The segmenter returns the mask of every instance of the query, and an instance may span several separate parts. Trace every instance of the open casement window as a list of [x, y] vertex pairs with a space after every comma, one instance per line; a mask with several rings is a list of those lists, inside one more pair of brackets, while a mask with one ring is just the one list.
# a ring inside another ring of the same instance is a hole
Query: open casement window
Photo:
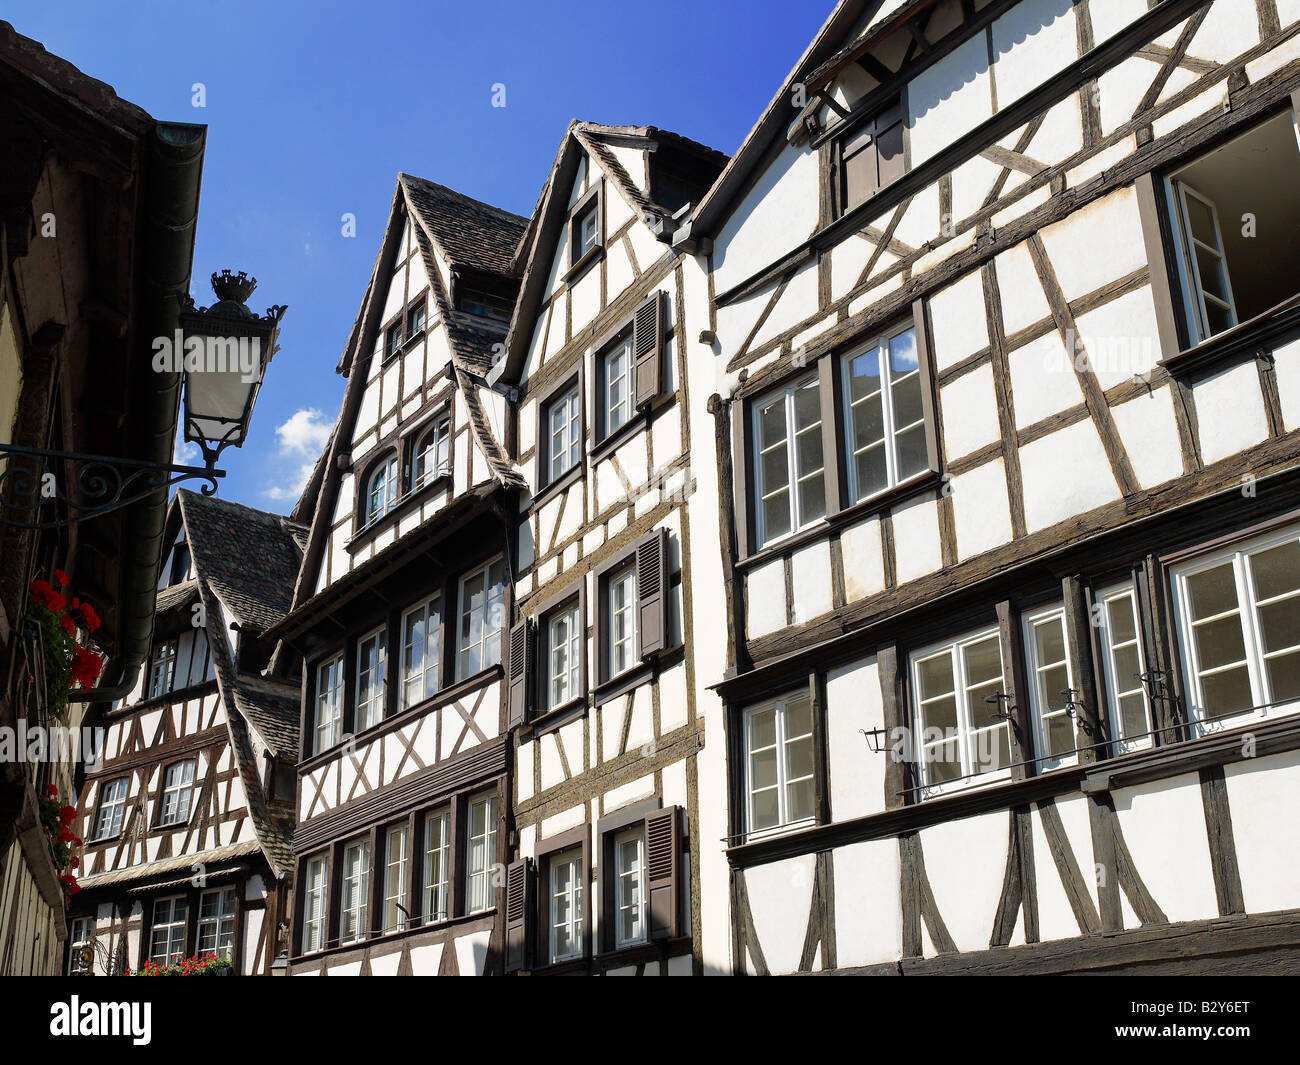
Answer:
[[1246, 723], [1250, 720], [1293, 713], [1300, 709], [1300, 525], [1203, 556], [1171, 569], [1179, 639], [1184, 667], [1190, 715], [1201, 733]]
[[173, 763], [165, 768], [160, 811], [158, 822], [159, 826], [183, 824], [190, 819], [193, 784], [195, 776], [196, 763], [193, 758]]
[[360, 732], [376, 725], [383, 719], [385, 700], [385, 683], [387, 671], [386, 628], [380, 628], [359, 641], [357, 646], [354, 732]]
[[343, 849], [341, 874], [340, 923], [340, 943], [354, 942], [366, 938], [369, 926], [369, 883], [371, 859], [370, 843], [367, 838], [347, 844]]
[[173, 690], [174, 684], [178, 644], [174, 639], [156, 645], [151, 662], [149, 686], [149, 698], [158, 698]]
[[232, 957], [236, 919], [236, 892], [234, 887], [223, 887], [202, 892], [199, 897], [199, 908], [197, 928], [197, 953], [201, 955], [212, 954], [228, 958]]
[[398, 493], [398, 467], [397, 458], [394, 454], [384, 458], [368, 476], [365, 499], [364, 525], [368, 526], [377, 521], [392, 508], [396, 502]]
[[1183, 250], [1194, 295], [1193, 311], [1197, 339], [1205, 339], [1238, 324], [1217, 208], [1213, 202], [1182, 180], [1174, 180], [1173, 185], [1177, 198], [1184, 244]]
[[303, 954], [323, 949], [325, 945], [327, 908], [328, 876], [328, 859], [324, 854], [309, 859], [306, 863], [302, 888], [303, 893], [302, 914], [302, 934], [301, 947]]
[[490, 910], [495, 904], [495, 889], [492, 873], [496, 859], [497, 817], [497, 796], [493, 793], [485, 793], [472, 799], [469, 806], [467, 832], [466, 893], [468, 914]]
[[100, 788], [98, 809], [96, 817], [93, 840], [97, 840], [115, 837], [120, 833], [124, 817], [128, 787], [128, 778], [122, 777], [103, 783]]
[[842, 394], [849, 503], [855, 503], [878, 494], [932, 468], [925, 412], [926, 379], [921, 367], [915, 327], [910, 325], [843, 355], [841, 368]]
[[460, 583], [457, 677], [463, 680], [501, 662], [504, 590], [504, 564], [500, 557], [463, 578]]
[[186, 957], [186, 933], [188, 921], [188, 901], [184, 895], [156, 899], [153, 904], [150, 934], [149, 960], [163, 966], [178, 963]]
[[421, 488], [439, 478], [450, 474], [450, 419], [446, 414], [435, 417], [432, 423], [417, 439], [412, 460], [412, 491]]
[[752, 407], [753, 468], [755, 472], [755, 515], [758, 546], [763, 546], [820, 520], [827, 512], [822, 425], [821, 391], [817, 373], [813, 373], [789, 385], [754, 401]]
[[857, 124], [834, 143], [834, 171], [838, 186], [836, 200], [839, 214], [851, 210], [906, 173], [904, 130], [904, 116], [900, 98], [895, 98], [871, 117]]
[[1142, 676], [1147, 670], [1140, 632], [1137, 596], [1131, 582], [1101, 590], [1095, 597], [1094, 616], [1097, 625], [1102, 661], [1102, 677], [1112, 733], [1120, 753], [1151, 747], [1153, 727], [1150, 699]]
[[911, 682], [915, 728], [912, 744], [918, 767], [922, 797], [972, 783], [1004, 779], [1010, 776], [1010, 734], [1004, 698], [1007, 690], [998, 629], [977, 631], [959, 640], [918, 651], [911, 656]]
[[341, 653], [319, 665], [316, 672], [315, 716], [313, 729], [314, 739], [313, 753], [319, 753], [338, 743], [341, 736], [343, 693], [344, 661]]
[[441, 597], [437, 596], [407, 612], [403, 617], [402, 630], [402, 705], [404, 709], [412, 707], [436, 694], [441, 685], [441, 656], [442, 634]]
[[1026, 669], [1035, 740], [1036, 765], [1040, 771], [1077, 763], [1078, 757], [1072, 708], [1074, 681], [1069, 657], [1064, 604], [1058, 604], [1027, 614], [1022, 619]]
[[422, 912], [424, 923], [432, 923], [445, 920], [449, 917], [449, 896], [451, 879], [450, 811], [444, 808], [426, 813], [423, 819]]
[[745, 710], [744, 716], [746, 823], [747, 835], [751, 838], [775, 829], [811, 823], [815, 815], [815, 765], [812, 700], [807, 691]]
[[551, 484], [578, 465], [582, 456], [582, 400], [579, 381], [575, 379], [572, 384], [547, 401], [544, 407], [543, 467], [544, 471], [544, 484]]
[[390, 827], [383, 833], [384, 849], [383, 916], [382, 930], [385, 934], [406, 928], [409, 912], [407, 893], [407, 875], [410, 857], [409, 850], [408, 827], [404, 822]]

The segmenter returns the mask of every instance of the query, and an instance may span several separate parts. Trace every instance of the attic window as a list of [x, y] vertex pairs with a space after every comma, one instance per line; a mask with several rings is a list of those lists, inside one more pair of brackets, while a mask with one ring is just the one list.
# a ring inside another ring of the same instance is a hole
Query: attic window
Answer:
[[402, 319], [400, 318], [391, 325], [386, 332], [384, 352], [384, 361], [387, 362], [394, 358], [400, 352], [403, 341], [403, 326]]
[[459, 287], [457, 295], [457, 309], [462, 312], [508, 324], [512, 313], [512, 305], [510, 300], [490, 293], [481, 289]]
[[410, 307], [406, 317], [407, 322], [406, 333], [407, 338], [414, 338], [424, 331], [426, 323], [426, 303], [421, 299]]
[[603, 246], [604, 239], [603, 222], [602, 184], [596, 183], [585, 195], [580, 198], [570, 214], [570, 264], [569, 279], [584, 271], [589, 264], [594, 261]]
[[905, 174], [907, 170], [904, 143], [901, 98], [895, 97], [864, 121], [853, 123], [853, 127], [835, 142], [833, 173], [836, 182], [835, 199], [840, 214], [847, 213]]

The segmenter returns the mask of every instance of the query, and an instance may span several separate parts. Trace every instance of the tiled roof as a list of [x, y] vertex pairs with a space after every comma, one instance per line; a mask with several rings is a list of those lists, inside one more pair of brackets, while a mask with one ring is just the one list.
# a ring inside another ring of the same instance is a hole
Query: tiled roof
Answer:
[[84, 890], [137, 880], [162, 876], [171, 872], [190, 871], [195, 863], [215, 864], [222, 861], [257, 853], [259, 846], [258, 841], [250, 840], [194, 852], [187, 852], [170, 858], [129, 865], [118, 869], [78, 878], [79, 885]]
[[300, 694], [298, 688], [272, 682], [244, 674], [234, 677], [233, 693], [237, 708], [253, 726], [278, 758], [292, 762], [297, 761], [300, 708]]
[[516, 248], [528, 223], [528, 219], [476, 200], [448, 188], [404, 172], [399, 178], [406, 188], [409, 203], [416, 210], [440, 247], [457, 266], [508, 276]]

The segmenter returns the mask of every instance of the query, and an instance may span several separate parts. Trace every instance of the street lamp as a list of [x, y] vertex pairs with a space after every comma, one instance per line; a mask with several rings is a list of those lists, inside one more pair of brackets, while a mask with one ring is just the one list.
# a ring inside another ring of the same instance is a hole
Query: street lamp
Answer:
[[[220, 454], [227, 446], [242, 446], [263, 376], [276, 349], [279, 324], [287, 308], [275, 304], [261, 317], [244, 305], [256, 286], [256, 279], [226, 269], [210, 277], [218, 301], [208, 308], [197, 308], [188, 298], [173, 337], [158, 337], [153, 344], [153, 370], [180, 373], [183, 383], [184, 437], [198, 445], [206, 463], [203, 468], [0, 444], [0, 457], [10, 459], [0, 474], [0, 524], [30, 529], [54, 528], [80, 522], [123, 507], [164, 488], [192, 479], [203, 480], [202, 493], [212, 495], [225, 471], [214, 468]], [[54, 499], [66, 505], [69, 516], [42, 520], [43, 506]]]

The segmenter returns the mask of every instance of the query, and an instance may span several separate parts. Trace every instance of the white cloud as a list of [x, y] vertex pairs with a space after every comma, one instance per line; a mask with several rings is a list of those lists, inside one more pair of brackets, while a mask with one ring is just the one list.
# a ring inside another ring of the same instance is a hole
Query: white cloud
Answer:
[[313, 408], [306, 408], [298, 410], [287, 420], [275, 429], [279, 439], [281, 451], [313, 456], [318, 455], [323, 448], [332, 427], [320, 410]]
[[264, 490], [264, 495], [273, 500], [296, 502], [301, 495], [314, 468], [314, 463], [308, 463], [299, 466], [294, 482], [286, 486], [274, 485]]

